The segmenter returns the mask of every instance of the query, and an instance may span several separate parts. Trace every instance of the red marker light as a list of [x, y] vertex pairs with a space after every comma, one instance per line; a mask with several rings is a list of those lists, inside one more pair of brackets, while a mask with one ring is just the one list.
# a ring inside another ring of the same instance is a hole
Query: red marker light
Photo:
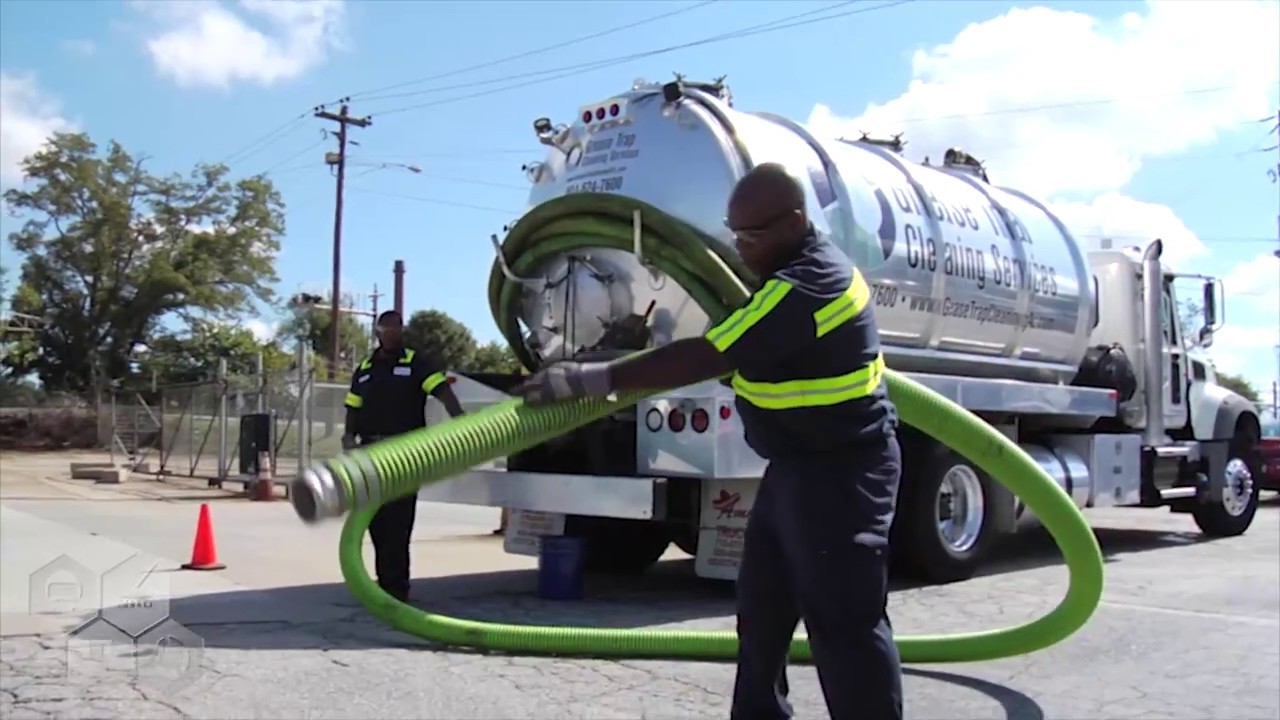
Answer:
[[697, 433], [703, 433], [709, 428], [709, 415], [704, 409], [698, 408], [691, 415], [690, 424], [693, 430]]
[[617, 117], [620, 112], [620, 107], [617, 103], [610, 105], [609, 112], [610, 117]]
[[668, 413], [667, 423], [672, 432], [679, 433], [684, 429], [686, 421], [684, 414], [679, 409], [673, 409]]
[[451, 385], [456, 383], [458, 380], [457, 376], [451, 376], [446, 377], [446, 383]]
[[595, 110], [595, 116], [597, 120], [603, 120], [605, 116], [606, 110], [602, 107]]
[[722, 420], [728, 420], [731, 416], [731, 408], [727, 405], [722, 405], [719, 410], [719, 415]]
[[584, 123], [589, 123], [592, 119], [592, 114], [589, 110], [583, 112], [582, 118]]

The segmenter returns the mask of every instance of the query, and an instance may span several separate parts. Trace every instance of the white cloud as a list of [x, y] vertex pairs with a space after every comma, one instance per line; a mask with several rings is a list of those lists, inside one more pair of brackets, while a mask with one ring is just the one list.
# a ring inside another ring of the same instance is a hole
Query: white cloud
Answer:
[[141, 2], [137, 6], [156, 20], [161, 29], [146, 41], [146, 47], [158, 72], [182, 86], [227, 88], [236, 81], [246, 81], [268, 86], [297, 77], [322, 63], [330, 51], [340, 46], [339, 25], [346, 11], [342, 0], [241, 0], [237, 11], [219, 1]]
[[24, 179], [20, 165], [21, 161], [35, 152], [55, 132], [74, 131], [74, 125], [62, 116], [58, 102], [39, 89], [33, 75], [17, 75], [0, 72], [0, 184], [6, 185], [19, 183]]
[[69, 39], [61, 42], [60, 47], [63, 51], [69, 54], [84, 57], [91, 57], [96, 53], [97, 47], [94, 41], [87, 39]]
[[1123, 188], [1146, 158], [1179, 154], [1245, 122], [1270, 115], [1280, 68], [1275, 59], [1280, 55], [1280, 3], [1255, 0], [1213, 2], [1151, 1], [1145, 14], [1127, 13], [1116, 21], [1103, 21], [1085, 14], [1042, 7], [1017, 8], [991, 20], [969, 25], [947, 44], [914, 53], [913, 80], [905, 93], [883, 104], [870, 104], [858, 118], [839, 118], [825, 104], [814, 107], [809, 124], [824, 133], [857, 136], [860, 130], [882, 135], [904, 131], [914, 154], [940, 160], [945, 149], [958, 144], [985, 161], [993, 181], [1045, 197], [1064, 192], [1105, 192]]
[[1216, 365], [1223, 371], [1245, 375], [1264, 395], [1268, 395], [1271, 384], [1276, 378], [1277, 368], [1276, 348], [1280, 343], [1280, 259], [1269, 253], [1262, 253], [1257, 256], [1239, 264], [1223, 277], [1223, 285], [1228, 295], [1224, 327], [1216, 333], [1214, 345], [1210, 350]]
[[261, 342], [265, 342], [274, 338], [277, 330], [275, 325], [259, 319], [251, 319], [243, 323], [243, 327], [251, 332]]
[[1144, 202], [1116, 192], [1109, 192], [1095, 198], [1090, 202], [1057, 202], [1051, 207], [1087, 249], [1100, 248], [1104, 238], [1111, 239], [1113, 247], [1134, 246], [1144, 247], [1153, 240], [1162, 239], [1165, 248], [1163, 261], [1176, 268], [1186, 267], [1187, 262], [1208, 253], [1207, 247], [1168, 206]]
[[[1142, 245], [1158, 236], [1166, 241], [1166, 259], [1175, 267], [1203, 261], [1210, 253], [1172, 208], [1135, 199], [1121, 192], [1147, 159], [1180, 155], [1194, 146], [1213, 144], [1221, 134], [1273, 114], [1280, 69], [1280, 3], [1270, 0], [1218, 2], [1150, 1], [1142, 13], [1130, 12], [1113, 21], [1046, 7], [1019, 8], [964, 28], [949, 43], [917, 51], [912, 58], [912, 80], [904, 93], [882, 104], [869, 104], [858, 117], [839, 117], [826, 104], [813, 107], [808, 123], [818, 134], [857, 137], [864, 131], [880, 137], [905, 131], [909, 156], [940, 161], [947, 147], [960, 146], [984, 161], [994, 184], [1014, 187], [1046, 200], [1088, 247], [1097, 248], [1101, 237], [1111, 237], [1117, 245]], [[1225, 278], [1229, 323], [1217, 335], [1211, 352], [1223, 370], [1245, 373], [1262, 389], [1274, 379], [1280, 282], [1280, 260], [1266, 254], [1241, 264]]]

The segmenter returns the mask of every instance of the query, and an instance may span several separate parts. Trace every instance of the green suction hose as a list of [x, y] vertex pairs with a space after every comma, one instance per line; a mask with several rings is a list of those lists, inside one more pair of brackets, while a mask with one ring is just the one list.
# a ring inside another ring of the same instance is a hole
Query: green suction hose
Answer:
[[[514, 454], [636, 403], [652, 392], [622, 394], [613, 401], [583, 399], [549, 406], [528, 407], [513, 398], [438, 426], [389, 439], [313, 466], [295, 483], [291, 496], [299, 516], [308, 521], [349, 513], [340, 542], [341, 570], [351, 591], [373, 614], [401, 631], [442, 644], [520, 653], [610, 657], [730, 660], [737, 656], [736, 634], [730, 631], [680, 631], [521, 626], [448, 617], [420, 610], [391, 598], [371, 580], [362, 560], [363, 536], [376, 509], [384, 503], [498, 457]], [[904, 421], [960, 453], [1020, 497], [1056, 540], [1070, 571], [1070, 583], [1062, 601], [1044, 617], [1016, 627], [957, 635], [898, 637], [902, 660], [915, 663], [977, 661], [1027, 654], [1060, 642], [1085, 624], [1099, 603], [1103, 585], [1102, 555], [1090, 528], [1065, 492], [1019, 447], [973, 414], [892, 369], [886, 375], [889, 391]], [[514, 227], [502, 248], [517, 276], [566, 250], [601, 248], [632, 249], [631, 211], [638, 204], [630, 198], [581, 194], [558, 199], [533, 210]], [[748, 295], [738, 263], [708, 238], [652, 208], [639, 204], [646, 222], [641, 245], [645, 260], [681, 284], [714, 320], [723, 317]], [[520, 293], [496, 267], [489, 286], [495, 320], [527, 366], [534, 366], [514, 323]], [[797, 637], [790, 650], [795, 661], [810, 660], [808, 640]]]

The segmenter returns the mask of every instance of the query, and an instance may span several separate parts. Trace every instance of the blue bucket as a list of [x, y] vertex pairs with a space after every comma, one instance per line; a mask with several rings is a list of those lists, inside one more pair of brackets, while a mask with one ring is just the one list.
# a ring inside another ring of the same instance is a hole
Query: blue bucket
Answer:
[[539, 598], [551, 600], [581, 600], [584, 596], [584, 568], [585, 544], [581, 538], [562, 536], [545, 536], [540, 539], [537, 592]]

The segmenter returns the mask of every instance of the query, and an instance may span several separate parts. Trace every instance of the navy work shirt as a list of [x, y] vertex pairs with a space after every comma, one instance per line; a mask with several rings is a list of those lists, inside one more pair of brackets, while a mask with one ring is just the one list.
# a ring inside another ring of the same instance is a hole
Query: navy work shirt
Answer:
[[[745, 428], [747, 444], [768, 460], [796, 460], [818, 456], [853, 454], [880, 446], [893, 434], [898, 422], [896, 408], [889, 399], [881, 377], [883, 365], [877, 328], [864, 280], [856, 273], [849, 258], [823, 236], [812, 231], [796, 258], [764, 280], [761, 288], [733, 314], [707, 333], [707, 337], [739, 369], [734, 383], [738, 396], [735, 404]], [[867, 380], [862, 390], [849, 393], [850, 378]], [[787, 399], [751, 401], [755, 384], [765, 388], [759, 397]], [[861, 309], [854, 313], [854, 287], [862, 288]]]
[[345, 405], [358, 411], [354, 433], [363, 437], [396, 435], [426, 426], [425, 415], [425, 404], [432, 391], [447, 380], [443, 371], [433, 365], [421, 354], [409, 348], [388, 352], [380, 348], [359, 366], [353, 376]]

